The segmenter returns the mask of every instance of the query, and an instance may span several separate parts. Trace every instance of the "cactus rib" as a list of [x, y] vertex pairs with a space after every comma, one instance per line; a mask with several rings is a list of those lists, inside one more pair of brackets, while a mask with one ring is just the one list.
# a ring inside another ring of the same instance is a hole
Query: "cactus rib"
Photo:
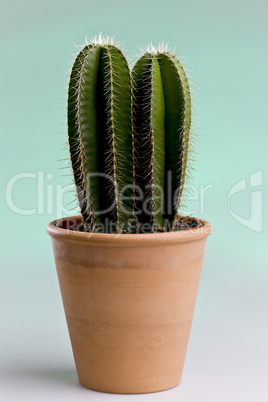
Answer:
[[[174, 219], [174, 223], [178, 217], [178, 210], [180, 206], [182, 194], [185, 182], [189, 145], [189, 140], [191, 124], [191, 98], [189, 85], [187, 77], [183, 68], [179, 61], [170, 53], [166, 52], [158, 55], [161, 71], [163, 86], [165, 101], [166, 141], [166, 182], [168, 179], [168, 172], [171, 172], [171, 190], [174, 202], [170, 212], [167, 207], [165, 216], [170, 222]], [[166, 204], [171, 201], [165, 198]], [[168, 192], [166, 187], [166, 196], [168, 196]]]
[[136, 64], [133, 69], [132, 73], [134, 93], [134, 134], [136, 141], [136, 160], [137, 184], [145, 199], [140, 203], [136, 202], [137, 215], [140, 222], [147, 224], [151, 231], [153, 227], [164, 227], [164, 221], [161, 208], [162, 204], [162, 190], [164, 186], [164, 165], [165, 161], [164, 148], [164, 137], [165, 133], [164, 122], [164, 100], [159, 63], [156, 57], [150, 54], [145, 54]]
[[131, 117], [131, 91], [130, 74], [126, 60], [121, 51], [113, 46], [108, 45], [103, 48], [102, 61], [102, 71], [103, 93], [105, 100], [106, 128], [108, 141], [107, 146], [107, 157], [104, 169], [105, 173], [111, 176], [112, 180], [109, 180], [108, 187], [108, 193], [110, 193], [113, 200], [113, 215], [118, 230], [127, 230], [132, 208], [132, 204], [126, 198], [130, 190], [125, 188], [132, 185], [132, 162], [130, 158], [132, 146]]
[[87, 46], [78, 55], [73, 68], [70, 80], [68, 106], [68, 129], [71, 158], [79, 202], [84, 221], [93, 225], [95, 220], [92, 203], [98, 210], [98, 192], [93, 189], [98, 186], [95, 179], [90, 177], [90, 185], [89, 180], [88, 173], [97, 170], [97, 155], [92, 150], [92, 144], [96, 142], [96, 109], [92, 98], [95, 90], [95, 84], [100, 52], [100, 47]]

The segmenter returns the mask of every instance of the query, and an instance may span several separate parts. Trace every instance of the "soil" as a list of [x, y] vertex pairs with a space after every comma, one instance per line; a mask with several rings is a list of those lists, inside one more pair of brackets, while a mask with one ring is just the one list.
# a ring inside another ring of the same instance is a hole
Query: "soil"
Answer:
[[[124, 230], [120, 233], [124, 234], [133, 233], [131, 234], [138, 233], [161, 233], [169, 231], [177, 231], [191, 229], [195, 228], [201, 225], [200, 221], [197, 219], [193, 217], [188, 216], [186, 217], [180, 217], [176, 224], [172, 229], [168, 229], [164, 227], [162, 228], [153, 227], [148, 230], [148, 228], [145, 230], [143, 232], [139, 226], [133, 222], [131, 232], [126, 232], [128, 231]], [[89, 233], [93, 232], [92, 227], [91, 225], [82, 222], [73, 227], [69, 227], [69, 230], [84, 232], [88, 232]]]

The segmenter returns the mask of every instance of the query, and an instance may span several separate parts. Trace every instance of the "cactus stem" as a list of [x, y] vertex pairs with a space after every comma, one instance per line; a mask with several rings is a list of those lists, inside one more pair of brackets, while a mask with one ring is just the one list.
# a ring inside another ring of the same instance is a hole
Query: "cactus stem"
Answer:
[[[75, 168], [79, 171], [79, 175], [81, 180], [81, 184], [82, 188], [78, 195], [82, 195], [86, 200], [86, 207], [85, 212], [88, 212], [86, 221], [91, 223], [94, 228], [94, 216], [91, 201], [87, 190], [86, 181], [86, 177], [87, 173], [85, 168], [84, 157], [85, 159], [83, 142], [81, 136], [80, 106], [82, 105], [81, 92], [79, 89], [77, 92], [77, 102], [76, 109], [77, 107], [76, 120], [77, 130], [78, 138], [77, 136], [78, 148], [78, 160], [80, 160], [80, 165]], [[86, 52], [82, 53], [85, 55], [84, 61], [81, 63], [81, 67], [79, 71], [79, 77], [77, 83], [77, 88], [81, 88], [83, 81], [83, 75], [86, 71], [85, 70], [85, 62], [91, 52], [92, 48], [88, 48]]]
[[[153, 77], [151, 80], [150, 97], [151, 97], [150, 108], [150, 118], [149, 116], [150, 122], [150, 127], [151, 147], [151, 159], [150, 163], [151, 169], [151, 182], [152, 180], [151, 187], [151, 203], [152, 213], [151, 220], [153, 224], [155, 224], [155, 220], [154, 201], [154, 189], [153, 191], [154, 185], [154, 173], [153, 175], [154, 169], [154, 155], [155, 151], [154, 144], [154, 131], [152, 122], [153, 114], [153, 110], [154, 92]], [[155, 76], [154, 75], [154, 66], [155, 56], [152, 57], [151, 70], [151, 77]]]
[[114, 122], [115, 118], [114, 89], [113, 81], [114, 83], [113, 71], [112, 60], [112, 56], [108, 45], [106, 47], [108, 58], [108, 65], [107, 71], [108, 69], [107, 75], [109, 86], [107, 90], [110, 96], [108, 104], [109, 111], [108, 109], [110, 125], [109, 130], [110, 128], [111, 142], [111, 150], [113, 165], [112, 164], [114, 184], [113, 182], [114, 190], [115, 205], [116, 215], [116, 223], [117, 231], [119, 228], [119, 217], [118, 194], [118, 186], [116, 177], [117, 163], [116, 145], [115, 130]]

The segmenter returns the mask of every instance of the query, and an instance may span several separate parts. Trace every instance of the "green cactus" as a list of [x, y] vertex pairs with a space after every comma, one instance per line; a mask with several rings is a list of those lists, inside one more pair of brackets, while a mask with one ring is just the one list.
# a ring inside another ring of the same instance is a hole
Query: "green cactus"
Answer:
[[[184, 70], [177, 58], [167, 51], [149, 49], [136, 63], [132, 71], [134, 108], [133, 117], [135, 168], [135, 191], [134, 195], [135, 213], [141, 226], [146, 224], [149, 231], [164, 227], [168, 230], [176, 229], [180, 219], [178, 211], [181, 204], [182, 192], [184, 187], [187, 167], [189, 146], [189, 139], [191, 124], [191, 99], [188, 81]], [[145, 198], [140, 197], [139, 189]]]
[[[132, 141], [131, 96], [131, 83], [129, 67], [123, 54], [117, 47], [108, 41], [104, 43], [100, 40], [84, 47], [75, 60], [70, 77], [68, 99], [68, 134], [70, 154], [77, 193], [83, 219], [89, 229], [95, 231], [115, 232], [127, 229], [132, 206], [132, 202], [127, 199], [128, 193], [133, 181], [133, 170], [131, 157]], [[124, 195], [122, 192], [123, 188], [127, 188]]]
[[70, 77], [68, 97], [68, 133], [70, 156], [80, 209], [86, 230], [112, 233], [125, 231], [152, 232], [164, 227], [168, 230], [177, 230], [180, 219], [178, 210], [181, 205], [182, 192], [184, 187], [188, 160], [191, 122], [191, 99], [189, 85], [184, 69], [175, 56], [165, 49], [156, 50], [151, 47], [136, 63], [131, 74], [126, 60], [122, 52], [113, 42], [100, 37], [84, 47], [75, 60]]

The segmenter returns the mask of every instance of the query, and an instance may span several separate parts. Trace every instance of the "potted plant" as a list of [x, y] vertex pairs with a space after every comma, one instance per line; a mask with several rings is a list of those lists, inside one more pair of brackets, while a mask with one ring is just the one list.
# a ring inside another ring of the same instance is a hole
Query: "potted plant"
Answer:
[[70, 77], [68, 96], [68, 132], [70, 156], [81, 216], [56, 220], [49, 224], [47, 230], [51, 237], [64, 307], [79, 380], [82, 385], [95, 390], [116, 393], [145, 393], [168, 389], [180, 383], [195, 305], [207, 236], [211, 233], [211, 225], [203, 220], [180, 216], [179, 211], [186, 178], [191, 132], [191, 99], [188, 81], [184, 70], [177, 58], [164, 48], [155, 49], [151, 46], [136, 63], [131, 73], [122, 51], [111, 40], [99, 38], [86, 45], [75, 60]]

